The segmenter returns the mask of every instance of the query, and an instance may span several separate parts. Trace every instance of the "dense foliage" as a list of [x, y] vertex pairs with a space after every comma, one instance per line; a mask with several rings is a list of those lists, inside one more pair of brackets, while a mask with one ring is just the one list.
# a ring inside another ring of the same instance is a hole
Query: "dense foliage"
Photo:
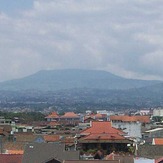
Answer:
[[45, 116], [45, 115], [39, 112], [31, 112], [23, 113], [25, 112], [21, 113], [7, 112], [0, 112], [0, 116], [2, 116], [6, 118], [7, 119], [12, 119], [13, 121], [14, 117], [18, 117], [19, 118], [21, 122], [26, 122], [39, 121], [43, 121]]

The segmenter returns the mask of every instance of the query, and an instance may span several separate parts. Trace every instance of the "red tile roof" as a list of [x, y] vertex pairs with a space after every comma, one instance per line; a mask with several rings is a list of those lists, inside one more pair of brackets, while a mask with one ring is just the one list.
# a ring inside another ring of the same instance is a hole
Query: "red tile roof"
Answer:
[[95, 118], [89, 117], [84, 117], [84, 122], [87, 122], [96, 121], [98, 120], [93, 119]]
[[111, 122], [92, 122], [92, 123], [91, 127], [82, 131], [81, 130], [81, 134], [86, 134], [86, 135], [91, 133], [95, 134], [99, 134], [106, 133], [113, 134], [117, 133], [120, 134], [124, 134], [124, 132], [115, 128], [114, 129], [111, 125]]
[[48, 124], [48, 126], [56, 126], [60, 125], [58, 122], [54, 121], [50, 121]]
[[0, 154], [0, 163], [22, 163], [22, 159], [23, 155], [21, 154]]
[[103, 115], [99, 113], [98, 112], [95, 116], [94, 114], [94, 118], [97, 119], [103, 118]]
[[55, 112], [53, 112], [46, 117], [44, 118], [59, 118], [59, 115]]
[[73, 137], [66, 137], [62, 140], [62, 144], [63, 143], [67, 145], [73, 145], [75, 141], [75, 138]]
[[45, 135], [44, 138], [45, 141], [48, 142], [59, 142], [60, 140], [60, 135]]
[[116, 120], [126, 122], [137, 122], [138, 121], [144, 123], [149, 123], [150, 121], [150, 117], [148, 116], [130, 116], [126, 115], [122, 116], [112, 115], [111, 117], [110, 115], [110, 120]]
[[7, 150], [7, 152], [6, 150], [7, 154], [23, 154], [24, 152], [24, 150]]
[[163, 145], [163, 138], [153, 138], [153, 145]]
[[80, 132], [82, 133], [79, 134], [84, 135], [86, 136], [82, 137], [81, 137], [79, 141], [98, 141], [96, 140], [105, 141], [122, 140], [127, 140], [121, 135], [126, 134], [120, 130], [117, 129], [112, 127], [111, 124], [111, 122], [92, 122], [92, 123], [91, 127]]
[[62, 116], [60, 117], [62, 118], [79, 118], [79, 116], [73, 112], [67, 112]]
[[126, 139], [122, 136], [118, 134], [111, 134], [106, 133], [102, 134], [91, 134], [87, 136], [86, 136], [81, 140], [122, 140]]

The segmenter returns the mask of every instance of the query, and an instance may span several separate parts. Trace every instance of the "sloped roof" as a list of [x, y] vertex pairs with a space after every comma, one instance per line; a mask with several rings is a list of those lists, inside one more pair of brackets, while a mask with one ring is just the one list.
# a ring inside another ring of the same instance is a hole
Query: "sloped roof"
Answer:
[[99, 134], [106, 133], [113, 134], [117, 133], [120, 134], [124, 134], [124, 132], [115, 128], [111, 126], [111, 122], [92, 122], [92, 123], [91, 127], [82, 131], [81, 130], [81, 134], [87, 134], [85, 135], [93, 133], [94, 134]]
[[24, 152], [24, 150], [7, 150], [6, 153], [9, 154], [23, 154]]
[[149, 123], [150, 121], [150, 117], [148, 116], [130, 116], [126, 115], [118, 116], [120, 115], [116, 116], [118, 115], [112, 115], [111, 117], [110, 115], [110, 120], [116, 120], [126, 122], [137, 122], [138, 121], [142, 123]]
[[87, 136], [86, 136], [83, 138], [81, 139], [86, 140], [122, 140], [126, 139], [122, 136], [117, 134], [113, 134], [104, 133], [100, 134], [91, 134]]
[[60, 135], [45, 135], [43, 136], [45, 141], [48, 142], [59, 142], [60, 140]]
[[46, 118], [59, 118], [59, 114], [58, 116], [57, 112], [52, 112], [52, 113], [45, 117]]
[[60, 117], [62, 118], [79, 118], [79, 116], [73, 112], [67, 112], [62, 116]]
[[134, 155], [127, 154], [121, 153], [115, 153], [113, 152], [111, 153], [104, 158], [107, 160], [119, 160], [120, 163], [134, 163]]
[[150, 145], [144, 144], [146, 145], [139, 145], [138, 148], [138, 157], [151, 158], [152, 159], [162, 157], [163, 153], [163, 145]]
[[120, 130], [117, 129], [112, 127], [111, 124], [111, 122], [92, 122], [92, 126], [89, 128], [82, 131], [81, 132], [80, 134], [85, 136], [80, 138], [79, 141], [79, 142], [83, 142], [83, 143], [88, 141], [91, 142], [91, 141], [95, 142], [99, 141], [108, 142], [116, 140], [119, 141], [123, 141], [125, 143], [129, 143], [129, 141], [123, 136], [121, 135], [126, 134]]
[[12, 129], [11, 125], [5, 125], [1, 124], [0, 127], [1, 128], [5, 131], [9, 133], [13, 130]]
[[32, 133], [17, 133], [19, 134], [15, 134], [16, 140], [18, 142], [32, 142], [39, 136]]
[[75, 139], [74, 137], [68, 136], [69, 137], [65, 137], [62, 139], [62, 143], [64, 143], [66, 145], [74, 145]]
[[84, 119], [84, 121], [90, 121], [88, 122], [93, 121], [98, 121], [92, 117], [88, 116], [85, 116]]
[[79, 160], [79, 151], [65, 151], [65, 146], [64, 144], [54, 143], [30, 143], [26, 145], [23, 157], [23, 163], [33, 163], [37, 162], [39, 163], [44, 162], [49, 159], [54, 158], [60, 161], [67, 160]]
[[153, 138], [153, 145], [163, 145], [163, 138]]
[[3, 149], [6, 150], [24, 150], [24, 145], [25, 147], [26, 142], [7, 142], [3, 143]]
[[119, 163], [119, 160], [67, 160], [65, 161], [63, 162], [65, 163]]
[[93, 116], [97, 119], [108, 117], [107, 116], [106, 114], [102, 114], [98, 113]]
[[22, 159], [23, 155], [21, 154], [0, 154], [0, 162], [3, 163], [22, 163]]
[[50, 121], [48, 124], [48, 126], [56, 126], [60, 125], [58, 122], [54, 121]]

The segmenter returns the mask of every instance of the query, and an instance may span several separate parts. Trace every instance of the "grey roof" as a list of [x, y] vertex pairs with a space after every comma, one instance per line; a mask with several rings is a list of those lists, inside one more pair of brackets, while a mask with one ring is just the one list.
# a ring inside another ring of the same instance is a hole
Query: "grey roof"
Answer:
[[153, 159], [158, 158], [161, 156], [163, 156], [163, 145], [141, 145], [139, 146], [138, 147], [138, 156], [141, 157]]
[[76, 161], [72, 160], [67, 160], [69, 161], [65, 161], [62, 163], [120, 163], [119, 160], [80, 160]]
[[79, 160], [79, 151], [65, 151], [65, 145], [57, 143], [31, 143], [26, 145], [23, 157], [23, 163], [42, 163], [49, 159], [53, 158], [60, 161], [67, 160]]

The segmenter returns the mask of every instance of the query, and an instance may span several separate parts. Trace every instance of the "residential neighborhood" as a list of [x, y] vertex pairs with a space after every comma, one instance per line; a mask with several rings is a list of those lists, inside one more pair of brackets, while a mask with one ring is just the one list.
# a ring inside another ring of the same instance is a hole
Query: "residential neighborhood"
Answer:
[[[109, 112], [103, 110], [94, 112], [90, 111], [86, 111], [85, 113], [65, 112], [62, 115], [55, 111], [44, 114], [44, 121], [36, 121], [25, 123], [18, 118], [8, 119], [2, 116], [0, 118], [0, 160], [9, 159], [16, 159], [16, 163], [61, 163], [86, 162], [90, 163], [94, 162], [123, 163], [129, 162], [134, 163], [138, 163], [143, 161], [154, 163], [161, 163], [163, 160], [163, 137], [163, 127], [159, 123], [154, 120], [161, 119], [163, 115], [159, 114], [163, 109], [155, 108], [152, 113], [146, 111], [145, 115], [140, 112], [135, 114], [133, 113], [129, 115], [116, 112]], [[156, 117], [154, 114], [158, 112]]]

